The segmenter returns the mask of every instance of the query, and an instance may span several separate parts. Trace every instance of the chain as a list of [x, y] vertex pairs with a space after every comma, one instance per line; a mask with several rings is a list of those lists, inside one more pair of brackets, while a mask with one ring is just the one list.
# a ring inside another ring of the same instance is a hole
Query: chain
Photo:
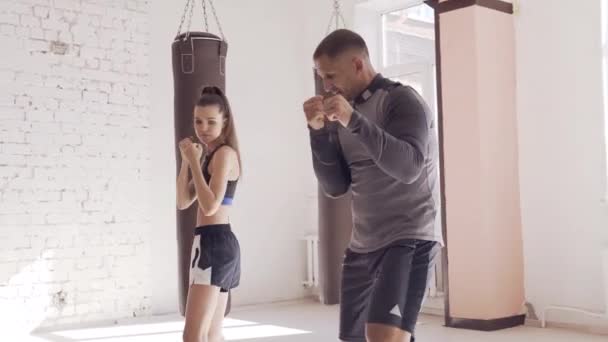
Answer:
[[341, 12], [340, 4], [338, 0], [334, 0], [334, 11], [336, 19], [336, 28], [338, 28], [339, 24], [339, 20], [340, 18], [338, 14], [342, 13]]
[[204, 18], [205, 30], [207, 32], [209, 32], [208, 17], [207, 15], [206, 0], [202, 0], [202, 6]]
[[192, 0], [190, 4], [191, 4], [190, 8], [190, 12], [189, 16], [188, 21], [187, 31], [190, 32], [190, 30], [192, 18], [194, 11], [195, 0]]
[[[188, 21], [186, 29], [187, 33], [190, 31], [191, 23], [194, 10], [194, 7], [196, 0], [187, 0], [181, 19], [177, 32], [177, 36], [180, 36], [185, 21], [187, 12], [189, 7], [190, 12], [188, 17]], [[219, 20], [212, 0], [208, 0], [211, 7], [212, 13], [217, 24], [217, 27], [222, 38], [222, 40], [226, 40]], [[204, 18], [205, 31], [209, 32], [209, 27], [207, 11], [206, 0], [202, 0], [202, 6]], [[184, 38], [187, 39], [188, 35]]]
[[213, 0], [209, 0], [210, 5], [212, 10], [213, 15], [217, 24], [218, 29], [223, 40], [225, 41], [225, 37], [221, 27], [221, 25], [216, 13], [215, 6], [214, 8]]
[[345, 21], [342, 13], [340, 1], [338, 0], [334, 0], [333, 6], [334, 10], [331, 17], [330, 18], [327, 28], [326, 33], [329, 34], [331, 27], [332, 23], [335, 17], [335, 27], [336, 29], [340, 28], [340, 19], [342, 22], [342, 27], [346, 27]]
[[182, 27], [185, 20], [185, 18], [189, 5], [190, 7], [190, 1], [192, 0], [187, 0], [187, 2], [183, 12], [179, 26], [177, 32], [176, 36], [179, 36], [181, 32]]

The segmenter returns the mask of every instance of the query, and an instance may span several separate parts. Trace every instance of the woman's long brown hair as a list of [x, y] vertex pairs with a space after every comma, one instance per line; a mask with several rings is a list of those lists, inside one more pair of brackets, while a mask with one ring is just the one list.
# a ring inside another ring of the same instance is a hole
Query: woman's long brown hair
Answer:
[[239, 166], [239, 179], [242, 172], [242, 168], [241, 155], [240, 151], [235, 127], [234, 118], [228, 99], [220, 88], [215, 86], [206, 86], [201, 90], [201, 95], [195, 105], [201, 107], [212, 105], [218, 105], [220, 113], [222, 113], [225, 124], [220, 138], [223, 138], [225, 144], [236, 150]]

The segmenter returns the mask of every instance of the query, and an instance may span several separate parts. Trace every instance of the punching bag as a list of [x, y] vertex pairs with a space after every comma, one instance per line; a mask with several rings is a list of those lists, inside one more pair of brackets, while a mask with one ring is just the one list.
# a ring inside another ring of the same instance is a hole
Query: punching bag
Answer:
[[[181, 161], [181, 154], [177, 143], [182, 139], [195, 136], [193, 125], [193, 110], [203, 86], [208, 85], [219, 86], [225, 93], [225, 61], [227, 50], [227, 43], [215, 35], [204, 32], [185, 32], [177, 36], [172, 45], [172, 58], [174, 82], [174, 120], [176, 164], [176, 172], [179, 172]], [[177, 210], [178, 275], [179, 307], [181, 315], [185, 315], [185, 310], [189, 284], [190, 260], [198, 207], [199, 203], [195, 202], [188, 210]], [[229, 297], [226, 314], [230, 311], [230, 295]]]
[[[350, 190], [343, 196], [335, 199], [327, 196], [319, 184], [318, 191], [318, 212], [319, 264], [319, 272], [320, 298], [322, 303], [328, 305], [338, 304], [340, 301], [340, 292], [342, 273], [342, 264], [344, 253], [351, 239], [352, 229], [351, 195]], [[315, 91], [316, 95], [325, 95], [322, 79], [315, 73]], [[337, 123], [333, 122], [327, 122], [325, 123], [336, 127]]]

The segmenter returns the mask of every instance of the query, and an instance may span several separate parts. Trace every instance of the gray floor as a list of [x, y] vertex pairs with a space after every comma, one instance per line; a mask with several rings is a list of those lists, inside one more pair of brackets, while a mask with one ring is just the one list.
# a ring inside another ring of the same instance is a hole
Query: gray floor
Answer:
[[[226, 321], [225, 332], [226, 341], [277, 342], [308, 342], [337, 341], [338, 308], [334, 306], [323, 306], [313, 302], [300, 302], [236, 308], [231, 315], [231, 319]], [[163, 316], [126, 321], [118, 325], [92, 327], [41, 333], [31, 336], [28, 342], [69, 342], [78, 341], [101, 342], [152, 342], [181, 341], [181, 331], [184, 321], [178, 316]], [[608, 342], [608, 336], [589, 335], [566, 330], [522, 327], [495, 332], [480, 332], [456, 329], [449, 329], [442, 326], [442, 319], [435, 316], [422, 316], [418, 328], [417, 340], [421, 342], [429, 341], [438, 342], [504, 342], [508, 341], [587, 342]]]

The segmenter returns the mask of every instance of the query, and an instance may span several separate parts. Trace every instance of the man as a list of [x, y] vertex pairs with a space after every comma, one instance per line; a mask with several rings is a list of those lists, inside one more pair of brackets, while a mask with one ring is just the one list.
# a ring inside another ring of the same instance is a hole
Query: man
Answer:
[[320, 42], [313, 56], [316, 70], [328, 95], [311, 97], [303, 106], [309, 126], [314, 169], [319, 182], [326, 193], [332, 197], [339, 197], [351, 189], [352, 197], [353, 234], [344, 258], [341, 292], [340, 321], [340, 340], [351, 342], [414, 342], [414, 330], [437, 254], [443, 243], [440, 229], [436, 223], [438, 204], [437, 162], [438, 150], [433, 118], [423, 99], [412, 88], [389, 80], [376, 72], [371, 64], [367, 47], [363, 39], [352, 31], [341, 29], [333, 32]]

